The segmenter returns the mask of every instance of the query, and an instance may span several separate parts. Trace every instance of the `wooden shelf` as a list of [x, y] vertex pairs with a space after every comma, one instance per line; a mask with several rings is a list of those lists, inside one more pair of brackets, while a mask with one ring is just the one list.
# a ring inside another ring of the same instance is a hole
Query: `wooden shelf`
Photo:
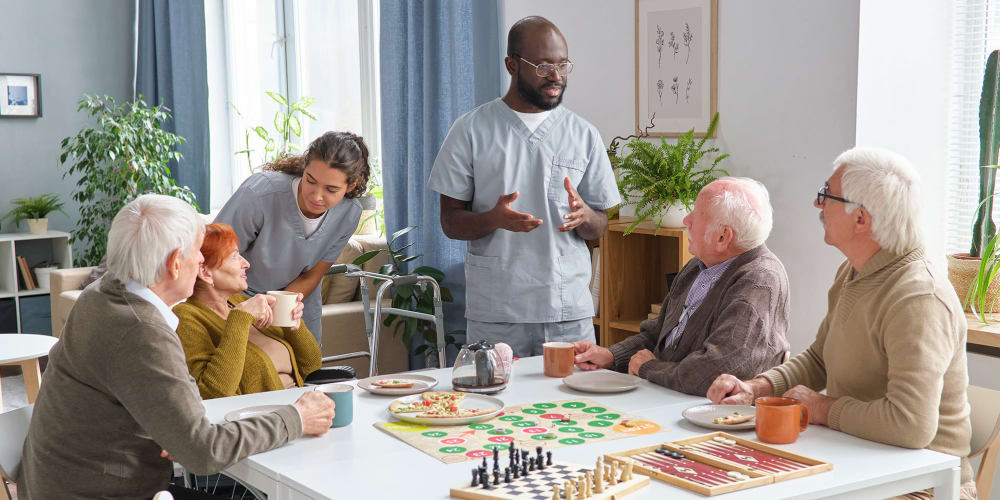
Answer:
[[635, 320], [629, 320], [609, 321], [608, 324], [609, 328], [614, 328], [627, 331], [634, 333], [638, 333], [640, 330], [640, 325], [643, 320], [639, 319]]
[[599, 316], [595, 316], [594, 318], [593, 316], [593, 324], [598, 326], [601, 324], [601, 320]]
[[[630, 234], [643, 234], [659, 236], [665, 236], [681, 238], [685, 237], [684, 228], [679, 228], [663, 227], [657, 228], [655, 223], [647, 220], [639, 224]], [[636, 219], [635, 217], [623, 217], [609, 223], [608, 230], [613, 232], [624, 233], [627, 229]]]
[[972, 314], [966, 313], [968, 325], [968, 334], [967, 343], [977, 345], [996, 348], [1000, 348], [1000, 323], [993, 322], [987, 325], [981, 322], [979, 318]]

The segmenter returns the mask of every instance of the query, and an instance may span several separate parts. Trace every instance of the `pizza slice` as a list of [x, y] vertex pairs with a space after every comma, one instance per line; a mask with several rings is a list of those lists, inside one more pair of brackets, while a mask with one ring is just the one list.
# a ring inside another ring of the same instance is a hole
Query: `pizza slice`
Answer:
[[717, 424], [729, 425], [733, 425], [748, 422], [754, 419], [755, 415], [743, 415], [738, 412], [735, 412], [730, 415], [714, 418], [713, 422]]
[[389, 409], [393, 414], [402, 413], [413, 413], [426, 411], [433, 406], [433, 402], [423, 400], [411, 402], [406, 402], [397, 400], [391, 403]]
[[438, 403], [449, 403], [457, 405], [459, 403], [464, 399], [467, 393], [463, 392], [432, 391], [431, 391], [425, 392], [421, 395], [423, 400]]
[[414, 387], [415, 381], [411, 380], [401, 379], [385, 379], [381, 380], [378, 380], [371, 383], [372, 386], [378, 388], [409, 388]]
[[435, 405], [425, 412], [417, 416], [423, 418], [443, 418], [470, 417], [482, 415], [492, 412], [494, 409], [468, 409], [459, 407], [456, 405]]

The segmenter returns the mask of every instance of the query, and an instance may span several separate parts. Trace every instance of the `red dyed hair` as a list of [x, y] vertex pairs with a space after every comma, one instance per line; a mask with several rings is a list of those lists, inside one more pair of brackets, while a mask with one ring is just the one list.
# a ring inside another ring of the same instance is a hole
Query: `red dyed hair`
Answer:
[[222, 223], [214, 223], [206, 225], [204, 240], [201, 248], [201, 252], [204, 258], [204, 266], [208, 269], [213, 270], [219, 268], [225, 258], [229, 256], [232, 252], [238, 250], [238, 237], [230, 226]]

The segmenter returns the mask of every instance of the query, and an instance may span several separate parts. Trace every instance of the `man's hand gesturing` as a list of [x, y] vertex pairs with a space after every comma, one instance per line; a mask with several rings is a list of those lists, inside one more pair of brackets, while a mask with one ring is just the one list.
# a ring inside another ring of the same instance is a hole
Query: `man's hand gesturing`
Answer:
[[539, 219], [530, 214], [516, 211], [510, 208], [510, 204], [518, 198], [519, 193], [516, 191], [510, 194], [500, 196], [495, 206], [491, 211], [497, 227], [503, 229], [514, 232], [528, 232], [533, 230], [543, 223], [542, 219]]

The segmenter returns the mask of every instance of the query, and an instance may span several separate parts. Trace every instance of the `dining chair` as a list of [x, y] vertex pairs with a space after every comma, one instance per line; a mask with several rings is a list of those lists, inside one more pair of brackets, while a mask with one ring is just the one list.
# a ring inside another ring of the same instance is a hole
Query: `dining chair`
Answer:
[[11, 500], [12, 496], [7, 481], [14, 482], [13, 478], [21, 461], [23, 445], [27, 435], [34, 405], [28, 405], [23, 407], [0, 414], [0, 487], [0, 500]]
[[1000, 391], [969, 385], [968, 390], [968, 399], [971, 409], [971, 418], [972, 434], [970, 459], [982, 455], [980, 465], [975, 477], [978, 499], [989, 499], [991, 488], [1000, 450]]

